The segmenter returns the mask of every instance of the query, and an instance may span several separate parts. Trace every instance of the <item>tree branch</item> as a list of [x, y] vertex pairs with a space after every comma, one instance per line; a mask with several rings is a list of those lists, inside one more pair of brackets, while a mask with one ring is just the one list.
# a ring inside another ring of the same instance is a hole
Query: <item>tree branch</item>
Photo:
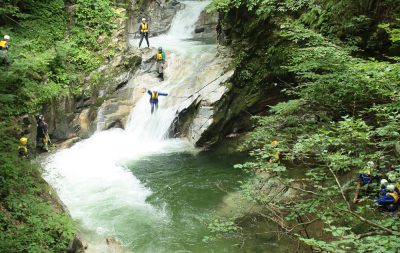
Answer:
[[362, 216], [355, 212], [351, 210], [351, 207], [349, 202], [348, 202], [343, 190], [343, 189], [336, 175], [330, 167], [329, 169], [330, 171], [334, 177], [339, 188], [341, 192], [343, 198], [347, 205], [347, 210], [342, 210], [351, 214], [359, 219], [364, 222], [367, 223], [372, 226], [380, 229], [388, 233], [389, 234], [393, 234], [394, 232], [394, 231], [383, 226], [372, 221], [368, 220]]

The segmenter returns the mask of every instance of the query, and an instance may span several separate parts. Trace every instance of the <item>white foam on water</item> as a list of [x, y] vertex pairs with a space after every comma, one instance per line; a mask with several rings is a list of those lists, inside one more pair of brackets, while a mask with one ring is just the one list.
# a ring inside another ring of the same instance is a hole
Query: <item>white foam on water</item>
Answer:
[[[159, 110], [151, 116], [149, 101], [149, 95], [145, 94], [136, 104], [131, 113], [125, 130], [117, 129], [96, 132], [93, 136], [76, 144], [68, 149], [62, 150], [49, 157], [44, 163], [45, 167], [45, 177], [56, 189], [61, 199], [67, 206], [73, 218], [79, 221], [83, 228], [101, 236], [118, 235], [118, 224], [125, 223], [134, 215], [145, 222], [152, 222], [165, 221], [167, 217], [163, 210], [157, 209], [145, 201], [153, 193], [123, 166], [128, 161], [136, 160], [149, 155], [194, 150], [194, 146], [183, 140], [166, 138], [168, 130], [174, 119], [177, 109], [181, 106], [182, 100], [176, 96], [187, 96], [188, 86], [197, 79], [193, 71], [206, 64], [215, 55], [210, 46], [203, 46], [198, 42], [184, 41], [190, 37], [194, 29], [194, 25], [201, 12], [209, 2], [191, 1], [184, 1], [186, 8], [179, 12], [173, 22], [170, 32], [157, 38], [152, 38], [152, 42], [161, 43], [169, 51], [168, 57], [169, 65], [166, 71], [166, 81], [152, 86], [157, 88], [161, 92], [167, 92], [171, 94], [167, 97], [159, 96]], [[99, 114], [98, 131], [102, 128], [103, 120], [100, 109]]]

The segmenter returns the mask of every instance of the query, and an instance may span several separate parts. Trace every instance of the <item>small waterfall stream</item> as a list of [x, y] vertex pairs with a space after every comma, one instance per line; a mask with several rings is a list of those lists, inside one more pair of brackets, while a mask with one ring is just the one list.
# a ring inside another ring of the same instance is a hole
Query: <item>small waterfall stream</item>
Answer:
[[[233, 168], [233, 164], [243, 162], [241, 155], [225, 156], [210, 152], [198, 152], [193, 145], [182, 139], [168, 139], [167, 133], [178, 109], [191, 103], [195, 96], [190, 96], [223, 73], [222, 67], [216, 56], [216, 45], [205, 44], [191, 39], [195, 22], [209, 1], [181, 1], [186, 7], [176, 14], [169, 33], [149, 39], [152, 46], [162, 46], [167, 55], [168, 67], [165, 72], [165, 81], [160, 83], [154, 74], [144, 69], [138, 71], [126, 85], [131, 88], [147, 89], [156, 89], [170, 94], [159, 98], [159, 111], [155, 115], [150, 115], [149, 95], [145, 92], [132, 109], [125, 129], [113, 129], [101, 131], [104, 126], [104, 110], [99, 109], [98, 116], [97, 132], [91, 137], [52, 155], [44, 162], [45, 172], [44, 177], [56, 190], [78, 224], [85, 240], [89, 242], [88, 253], [111, 253], [134, 252], [138, 253], [207, 252], [266, 252], [266, 243], [268, 252], [290, 252], [280, 246], [272, 239], [262, 235], [254, 236], [258, 228], [251, 228], [247, 231], [243, 230], [243, 234], [251, 235], [252, 241], [246, 241], [246, 248], [235, 238], [223, 238], [213, 241], [204, 241], [204, 238], [210, 235], [206, 225], [215, 219], [219, 213], [227, 214], [232, 213], [233, 207], [240, 205], [231, 192], [238, 190], [238, 182], [246, 179], [246, 174]], [[108, 237], [117, 238], [121, 245], [107, 245], [106, 241]], [[213, 98], [213, 90], [204, 89], [204, 99]], [[131, 46], [138, 46], [138, 40], [131, 40]]]
[[[167, 80], [161, 84], [157, 83], [150, 85], [160, 91], [167, 92], [174, 95], [166, 97], [160, 97], [159, 109], [155, 115], [150, 115], [149, 95], [145, 94], [137, 103], [131, 113], [125, 130], [117, 129], [96, 132], [93, 136], [76, 144], [68, 149], [62, 150], [49, 157], [45, 164], [45, 177], [56, 189], [59, 195], [70, 211], [73, 218], [77, 220], [91, 243], [93, 252], [103, 252], [105, 246], [100, 241], [107, 236], [123, 237], [125, 227], [132, 219], [136, 219], [135, 226], [154, 224], [161, 222], [167, 222], [165, 213], [162, 208], [155, 208], [145, 201], [153, 193], [141, 183], [125, 166], [126, 161], [133, 161], [151, 155], [175, 152], [196, 152], [192, 145], [182, 140], [165, 138], [167, 132], [182, 101], [176, 97], [187, 93], [187, 88], [196, 78], [194, 70], [207, 64], [215, 55], [215, 45], [203, 45], [197, 42], [183, 40], [190, 38], [194, 28], [194, 24], [202, 11], [209, 2], [191, 1], [184, 1], [186, 8], [179, 12], [175, 18], [169, 33], [155, 38], [150, 38], [152, 44], [162, 45], [166, 49], [169, 64], [166, 74]], [[101, 129], [102, 120], [99, 114], [98, 129]], [[129, 242], [123, 241], [124, 245], [129, 246]], [[136, 78], [143, 81], [143, 77], [137, 76]], [[149, 80], [154, 83], [156, 79]], [[131, 42], [136, 45], [137, 41]]]

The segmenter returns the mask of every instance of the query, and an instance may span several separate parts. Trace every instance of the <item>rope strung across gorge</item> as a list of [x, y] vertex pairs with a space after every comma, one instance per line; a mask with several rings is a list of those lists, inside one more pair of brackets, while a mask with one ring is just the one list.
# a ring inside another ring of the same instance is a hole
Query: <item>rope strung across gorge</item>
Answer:
[[196, 94], [197, 94], [205, 88], [211, 84], [215, 81], [220, 78], [220, 76], [214, 79], [210, 82], [208, 83], [200, 89], [195, 92], [189, 96], [187, 97], [176, 96], [172, 96], [170, 97], [182, 98], [186, 98], [186, 99], [182, 101], [182, 103], [186, 101], [190, 98], [194, 96]]

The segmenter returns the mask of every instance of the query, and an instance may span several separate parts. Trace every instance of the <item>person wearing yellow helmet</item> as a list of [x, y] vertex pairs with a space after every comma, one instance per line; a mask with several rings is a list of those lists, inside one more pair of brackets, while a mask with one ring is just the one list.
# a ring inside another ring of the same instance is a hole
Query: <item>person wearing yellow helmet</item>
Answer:
[[278, 149], [279, 141], [275, 140], [274, 139], [271, 143], [274, 147], [275, 152], [274, 153], [273, 158], [272, 156], [269, 160], [269, 163], [279, 162], [279, 160], [280, 160], [282, 156], [279, 150]]
[[27, 158], [28, 156], [28, 148], [27, 146], [28, 142], [28, 138], [24, 137], [21, 137], [19, 142], [20, 142], [19, 146], [18, 147], [18, 154], [20, 157]]

